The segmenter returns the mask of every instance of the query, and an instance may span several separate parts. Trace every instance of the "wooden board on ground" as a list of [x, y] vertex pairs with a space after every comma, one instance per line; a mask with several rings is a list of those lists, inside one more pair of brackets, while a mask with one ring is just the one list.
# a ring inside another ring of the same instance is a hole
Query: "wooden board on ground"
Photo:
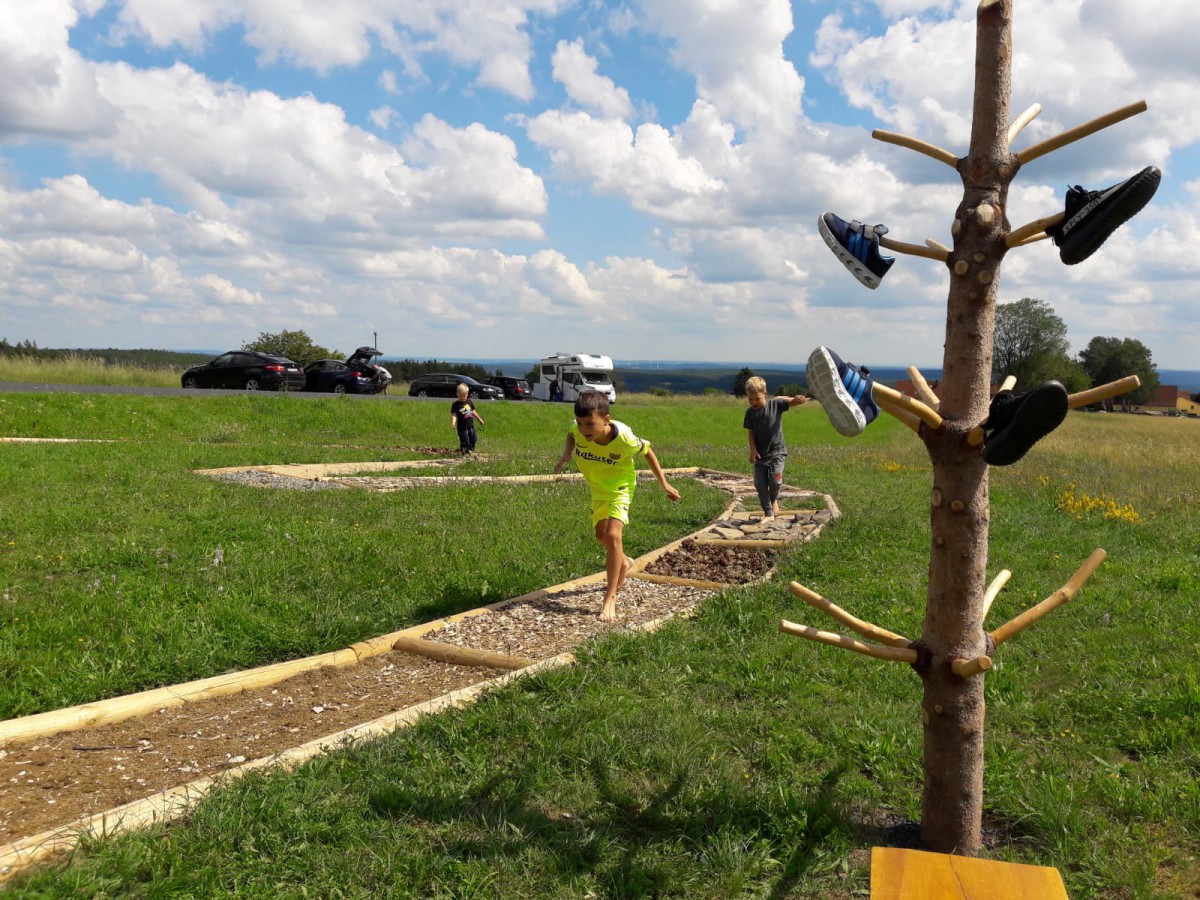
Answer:
[[871, 876], [871, 900], [1069, 900], [1060, 873], [1052, 867], [1026, 865], [897, 848], [875, 847], [872, 851]]

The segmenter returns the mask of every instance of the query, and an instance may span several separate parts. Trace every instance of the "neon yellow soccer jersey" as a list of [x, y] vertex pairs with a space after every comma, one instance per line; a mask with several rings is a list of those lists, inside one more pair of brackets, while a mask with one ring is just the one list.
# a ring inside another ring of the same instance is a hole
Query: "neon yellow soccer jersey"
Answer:
[[631, 488], [635, 482], [634, 458], [645, 454], [651, 443], [636, 437], [628, 425], [611, 419], [611, 424], [616, 428], [617, 434], [611, 442], [602, 445], [588, 441], [581, 435], [576, 422], [572, 421], [569, 431], [575, 442], [574, 459], [579, 470], [594, 493], [612, 494]]

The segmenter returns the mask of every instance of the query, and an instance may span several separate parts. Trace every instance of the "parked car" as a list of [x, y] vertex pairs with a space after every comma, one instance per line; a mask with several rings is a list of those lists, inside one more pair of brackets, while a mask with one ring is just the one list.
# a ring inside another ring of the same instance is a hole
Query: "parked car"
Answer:
[[182, 388], [216, 388], [258, 390], [278, 390], [301, 391], [305, 388], [306, 377], [298, 364], [288, 358], [254, 351], [240, 350], [225, 353], [204, 364], [187, 369], [181, 376]]
[[475, 399], [501, 399], [504, 395], [503, 389], [492, 385], [480, 383], [469, 376], [449, 373], [431, 373], [420, 376], [411, 383], [408, 392], [409, 396], [455, 398], [458, 384], [466, 384], [469, 392], [468, 396]]
[[502, 388], [505, 398], [513, 400], [532, 400], [532, 392], [528, 383], [525, 379], [508, 376], [491, 376], [485, 380], [485, 383]]
[[360, 347], [344, 361], [332, 359], [317, 360], [305, 366], [306, 390], [312, 392], [377, 394], [384, 390], [390, 378], [384, 378], [380, 367], [371, 362], [375, 356], [381, 355], [380, 351], [371, 347]]

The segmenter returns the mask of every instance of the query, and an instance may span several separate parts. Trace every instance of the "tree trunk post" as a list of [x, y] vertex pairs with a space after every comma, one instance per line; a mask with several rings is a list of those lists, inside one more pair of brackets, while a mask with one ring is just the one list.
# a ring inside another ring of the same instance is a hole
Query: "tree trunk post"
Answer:
[[1000, 264], [1005, 252], [1007, 190], [1020, 163], [1009, 149], [1007, 140], [1011, 83], [1012, 0], [983, 0], [978, 8], [974, 109], [969, 153], [956, 164], [965, 188], [952, 229], [955, 245], [947, 262], [950, 274], [940, 413], [945, 421], [940, 429], [921, 428], [933, 467], [930, 516], [931, 546], [926, 614], [916, 667], [923, 680], [924, 772], [922, 839], [934, 851], [974, 856], [981, 846], [984, 732], [984, 675], [962, 678], [951, 671], [952, 661], [990, 655], [987, 636], [982, 628], [987, 560], [989, 507], [987, 464], [966, 437], [987, 415], [990, 393], [993, 329]]

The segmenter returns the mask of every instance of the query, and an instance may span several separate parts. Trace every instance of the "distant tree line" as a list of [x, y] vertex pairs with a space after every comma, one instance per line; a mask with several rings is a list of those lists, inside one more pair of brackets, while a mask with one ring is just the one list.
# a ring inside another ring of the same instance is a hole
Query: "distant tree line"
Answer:
[[204, 354], [188, 353], [164, 350], [138, 349], [93, 349], [39, 348], [35, 342], [26, 340], [11, 344], [7, 339], [0, 338], [0, 356], [29, 358], [48, 361], [76, 358], [102, 361], [108, 365], [150, 369], [173, 368], [184, 368], [207, 361], [210, 357]]

